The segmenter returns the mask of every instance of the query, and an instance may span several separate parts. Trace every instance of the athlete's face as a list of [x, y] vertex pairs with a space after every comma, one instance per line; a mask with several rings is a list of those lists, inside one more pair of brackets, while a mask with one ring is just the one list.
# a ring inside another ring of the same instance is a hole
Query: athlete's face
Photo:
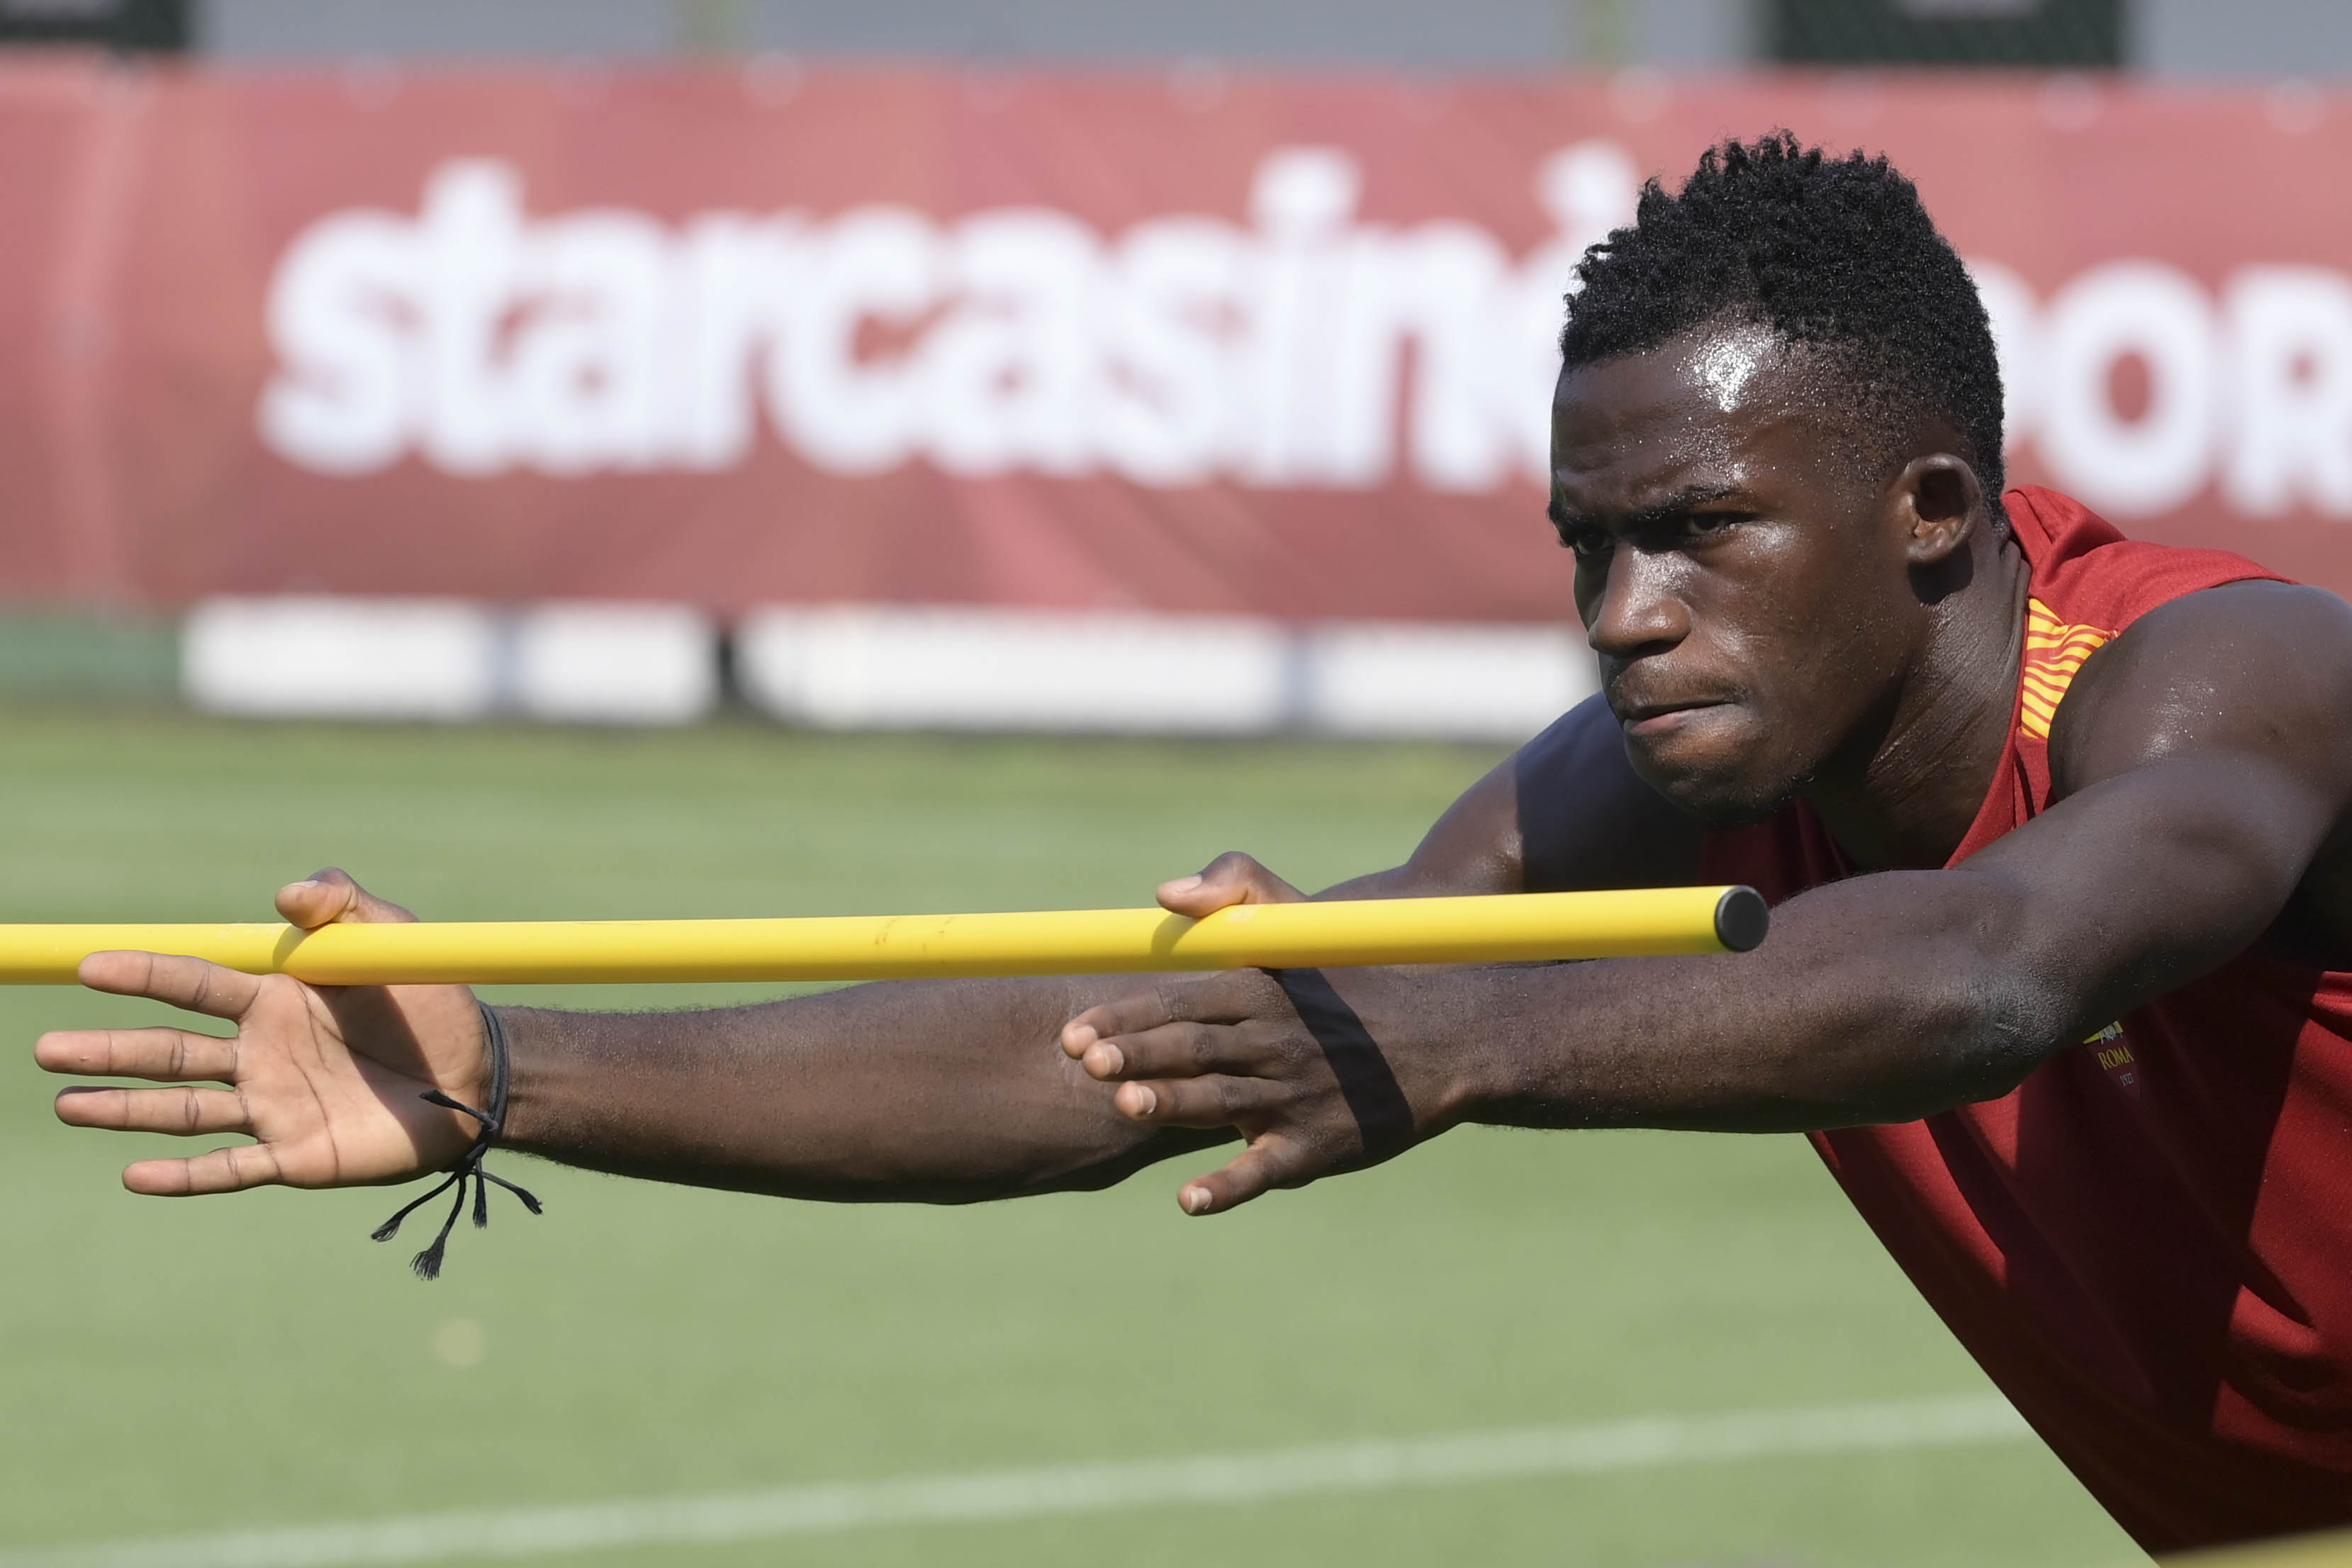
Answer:
[[1554, 404], [1552, 514], [1564, 543], [1576, 552], [1576, 600], [1634, 770], [1670, 800], [1713, 824], [1755, 820], [1780, 807], [1831, 759], [1883, 723], [1922, 626], [1902, 533], [1881, 489], [1853, 458], [1851, 426], [1823, 410], [1836, 391], [1820, 362], [1763, 329], [1743, 324], [1698, 329], [1656, 349], [1566, 372]]

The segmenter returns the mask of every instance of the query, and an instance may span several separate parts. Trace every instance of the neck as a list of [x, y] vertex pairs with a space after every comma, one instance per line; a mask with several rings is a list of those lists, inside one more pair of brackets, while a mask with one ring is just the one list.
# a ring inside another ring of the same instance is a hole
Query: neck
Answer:
[[1850, 859], [1869, 869], [1937, 868], [1947, 864], [1973, 824], [2007, 744], [2022, 653], [2029, 570], [2013, 540], [2003, 538], [1969, 586], [1937, 605], [1925, 647], [1895, 689], [1880, 717], [1818, 771], [1803, 794]]

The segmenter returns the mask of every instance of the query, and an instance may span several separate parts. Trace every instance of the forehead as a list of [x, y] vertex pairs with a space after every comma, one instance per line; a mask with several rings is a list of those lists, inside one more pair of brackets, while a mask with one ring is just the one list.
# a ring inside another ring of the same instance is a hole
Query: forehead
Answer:
[[1693, 330], [1652, 350], [1566, 370], [1558, 384], [1553, 411], [1553, 488], [1564, 498], [1594, 506], [1636, 504], [1643, 495], [1696, 486], [1745, 488], [1770, 477], [1785, 479], [1811, 472], [1830, 447], [1814, 360], [1767, 327], [1738, 323]]

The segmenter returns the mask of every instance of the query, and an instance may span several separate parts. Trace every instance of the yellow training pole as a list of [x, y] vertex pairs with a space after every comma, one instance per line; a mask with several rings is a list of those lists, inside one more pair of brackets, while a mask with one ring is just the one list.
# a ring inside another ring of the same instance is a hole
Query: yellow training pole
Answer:
[[1746, 888], [1704, 887], [1640, 890], [1316, 902], [1229, 907], [1196, 921], [1156, 909], [830, 918], [332, 925], [307, 934], [278, 924], [0, 925], [0, 984], [72, 984], [79, 960], [92, 952], [130, 949], [196, 956], [250, 973], [283, 973], [315, 984], [499, 984], [830, 980], [1513, 961], [1743, 952], [1762, 939], [1768, 919], [1760, 897]]

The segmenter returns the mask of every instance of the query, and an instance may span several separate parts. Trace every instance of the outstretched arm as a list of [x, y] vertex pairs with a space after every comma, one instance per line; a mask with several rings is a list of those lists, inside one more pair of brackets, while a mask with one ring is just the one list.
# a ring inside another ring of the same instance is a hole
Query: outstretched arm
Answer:
[[[503, 1143], [577, 1165], [663, 1180], [827, 1199], [953, 1201], [1108, 1185], [1150, 1163], [1232, 1139], [1232, 1129], [1157, 1123], [1121, 1113], [1113, 1089], [1055, 1043], [1067, 1018], [1152, 984], [1150, 976], [887, 983], [740, 1009], [629, 1015], [501, 1008], [514, 1066]], [[59, 1074], [141, 1078], [176, 1088], [67, 1089], [58, 1114], [78, 1126], [188, 1134], [245, 1134], [252, 1139], [184, 1160], [143, 1159], [124, 1173], [133, 1191], [177, 1196], [278, 1184], [310, 1187], [398, 1182], [450, 1165], [474, 1139], [473, 1123], [419, 1099], [428, 1089], [478, 1107], [485, 1097], [482, 1029], [472, 994], [462, 987], [311, 987], [286, 977], [247, 977], [191, 959], [110, 952], [87, 961], [82, 976], [95, 989], [152, 997], [232, 1023], [230, 1037], [181, 1028], [58, 1031], [38, 1042], [38, 1061]], [[1464, 795], [1402, 867], [1342, 884], [1323, 896], [1367, 898], [1645, 885], [1688, 875], [1696, 836], [1630, 773], [1607, 710], [1596, 700], [1571, 713]], [[1163, 886], [1162, 903], [1182, 913], [1301, 895], [1244, 856]], [[331, 870], [280, 891], [279, 912], [298, 926], [414, 918]], [[1567, 791], [1580, 803], [1574, 814], [1526, 810], [1528, 796]]]
[[[1137, 989], [1144, 977], [888, 983], [731, 1010], [628, 1015], [500, 1008], [514, 1066], [503, 1142], [577, 1165], [670, 1181], [831, 1199], [954, 1201], [1108, 1184], [1151, 1162], [1231, 1138], [1230, 1130], [1153, 1127], [1118, 1114], [1111, 1092], [1055, 1047], [1057, 1032], [1073, 1014]], [[484, 1035], [473, 995], [462, 987], [312, 987], [283, 976], [253, 978], [190, 959], [123, 952], [92, 956], [82, 975], [96, 989], [152, 997], [233, 1024], [229, 1037], [175, 1027], [54, 1032], [37, 1044], [38, 1061], [59, 1074], [142, 1078], [174, 1088], [70, 1088], [58, 1098], [58, 1115], [77, 1126], [187, 1134], [245, 1134], [253, 1139], [184, 1159], [142, 1159], [124, 1173], [133, 1191], [177, 1196], [278, 1184], [309, 1187], [398, 1182], [449, 1165], [474, 1139], [473, 1123], [419, 1098], [429, 1089], [478, 1107], [485, 1099]], [[1513, 763], [1458, 802], [1405, 867], [1345, 884], [1333, 894], [1359, 897], [1514, 890], [1520, 874]], [[1301, 895], [1244, 858], [1230, 857], [1161, 889], [1163, 901], [1181, 913]], [[334, 921], [414, 919], [331, 870], [279, 892], [280, 914], [305, 929]], [[1559, 744], [1589, 713], [1528, 749], [1549, 772], [1576, 759]]]
[[[1793, 898], [1775, 912], [1772, 938], [1750, 954], [1424, 973], [1336, 970], [1314, 994], [1262, 975], [1165, 983], [1073, 1020], [1064, 1047], [1093, 1075], [1119, 1084], [1118, 1110], [1150, 1126], [1239, 1126], [1250, 1146], [1225, 1168], [1182, 1188], [1183, 1206], [1199, 1214], [1374, 1160], [1462, 1121], [1555, 1127], [1639, 1125], [1732, 1131], [1808, 1130], [1909, 1119], [2006, 1092], [2049, 1055], [2268, 937], [2340, 967], [2352, 963], [2352, 607], [2315, 591], [2252, 583], [2198, 594], [2148, 616], [2084, 665], [2052, 739], [2059, 803], [1954, 869], [1862, 876]], [[1363, 1108], [1376, 1102], [1391, 1114], [1368, 1127]]]

